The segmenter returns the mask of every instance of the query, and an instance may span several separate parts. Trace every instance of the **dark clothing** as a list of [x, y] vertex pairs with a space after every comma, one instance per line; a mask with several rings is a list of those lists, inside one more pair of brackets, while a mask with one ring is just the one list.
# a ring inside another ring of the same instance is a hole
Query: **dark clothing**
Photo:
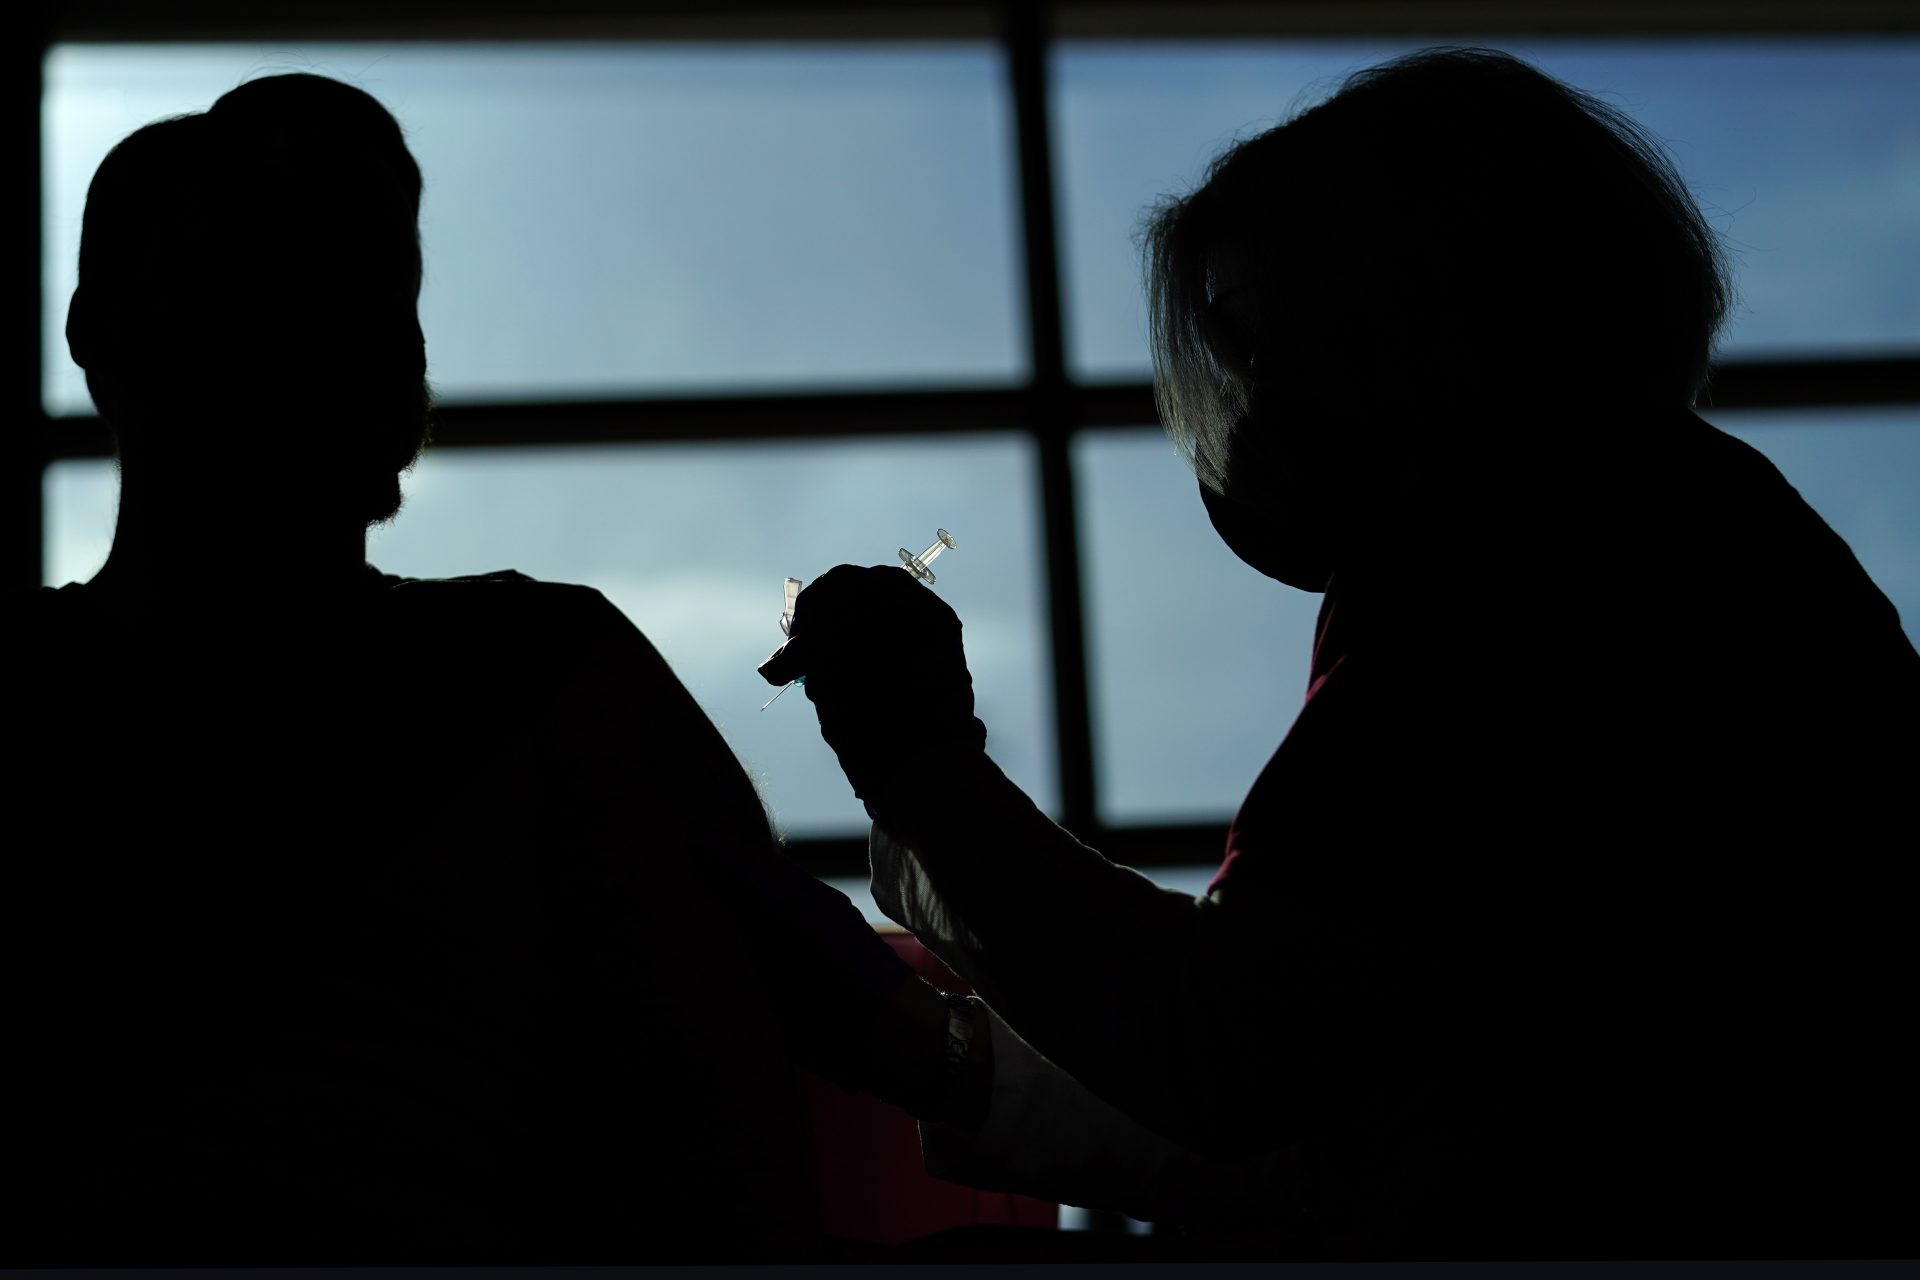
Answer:
[[[9, 1056], [5, 1262], [26, 1265], [620, 1263], [781, 1257], [812, 1229], [793, 1067], [795, 1053], [853, 1040], [907, 971], [847, 902], [779, 857], [753, 787], [714, 729], [645, 638], [595, 591], [501, 574], [447, 581], [406, 581], [370, 572], [362, 591], [277, 622], [244, 613], [131, 629], [76, 587], [41, 592], [28, 608], [14, 704], [21, 823], [4, 865]], [[787, 991], [768, 990], [769, 951], [794, 981]]]
[[1323, 607], [1307, 705], [1243, 805], [1212, 891], [1199, 901], [1158, 889], [1053, 829], [984, 759], [953, 767], [927, 797], [879, 797], [875, 822], [916, 850], [940, 896], [973, 937], [955, 967], [1039, 1050], [1122, 1110], [1203, 1153], [1234, 1160], [1295, 1145], [1309, 1176], [1301, 1203], [1274, 1206], [1275, 1243], [1330, 1257], [1660, 1257], [1913, 1256], [1916, 1053], [1904, 1026], [1912, 999], [1914, 857], [1908, 837], [1920, 709], [1920, 655], [1846, 547], [1756, 452], [1690, 416], [1566, 445], [1502, 474], [1527, 486], [1405, 512], [1389, 569], [1336, 574]]

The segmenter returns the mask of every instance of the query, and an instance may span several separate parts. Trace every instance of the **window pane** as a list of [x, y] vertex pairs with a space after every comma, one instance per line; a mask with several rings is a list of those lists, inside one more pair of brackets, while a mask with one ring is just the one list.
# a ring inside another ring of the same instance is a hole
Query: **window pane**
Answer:
[[101, 459], [55, 461], [45, 469], [43, 483], [44, 582], [50, 586], [88, 580], [104, 565], [112, 544], [117, 509], [118, 487], [115, 463]]
[[[1920, 261], [1911, 229], [1920, 222], [1920, 41], [1910, 37], [1640, 41], [1479, 39], [1465, 42], [1504, 48], [1621, 107], [1665, 141], [1706, 213], [1733, 252], [1740, 296], [1722, 345], [1726, 355], [1907, 348], [1920, 344]], [[1142, 214], [1158, 197], [1189, 191], [1224, 144], [1280, 121], [1331, 92], [1345, 73], [1408, 50], [1448, 42], [1437, 38], [1399, 44], [1346, 42], [1178, 42], [1153, 45], [1068, 42], [1057, 52], [1053, 116], [1059, 144], [1063, 247], [1071, 364], [1077, 376], [1099, 380], [1143, 378], [1148, 368], [1139, 256], [1132, 242]]]
[[1099, 817], [1109, 823], [1219, 820], [1232, 814], [1297, 714], [1306, 688], [1313, 628], [1320, 597], [1280, 585], [1242, 564], [1215, 534], [1200, 501], [1196, 482], [1159, 431], [1117, 429], [1085, 432], [1074, 441], [1074, 463], [1081, 494], [1081, 532], [1088, 603], [1089, 659]]
[[47, 57], [45, 101], [45, 401], [54, 412], [91, 411], [83, 379], [68, 359], [62, 334], [87, 184], [104, 153], [131, 130], [160, 117], [204, 108], [230, 87], [258, 75], [309, 69], [354, 83], [379, 97], [400, 119], [426, 179], [422, 225], [428, 271], [421, 310], [435, 383], [445, 400], [514, 399], [696, 389], [1010, 381], [1025, 372], [1007, 125], [998, 56], [989, 44], [957, 41], [930, 45], [551, 45], [59, 46]]
[[[1281, 586], [1245, 567], [1215, 536], [1198, 498], [1195, 481], [1160, 434], [1136, 429], [1088, 432], [1076, 444], [1075, 464], [1082, 488], [1082, 534], [1089, 602], [1089, 650], [1100, 816], [1110, 822], [1223, 821], [1232, 814], [1296, 715], [1305, 692], [1318, 597]], [[1904, 409], [1716, 412], [1712, 421], [1764, 452], [1817, 512], [1847, 541], [1866, 570], [1899, 610], [1910, 639], [1920, 635], [1920, 410]]]
[[1920, 645], [1920, 453], [1920, 407], [1900, 406], [1868, 409], [1709, 411], [1702, 416], [1764, 453], [1809, 504], [1849, 545], [1865, 570], [1897, 608], [1908, 637]]
[[[430, 453], [408, 480], [408, 504], [396, 521], [370, 539], [369, 557], [386, 571], [431, 578], [514, 568], [538, 578], [592, 584], [649, 635], [746, 763], [782, 827], [795, 835], [863, 834], [867, 820], [820, 734], [803, 690], [793, 690], [763, 713], [757, 710], [773, 692], [754, 670], [782, 642], [778, 625], [784, 576], [812, 577], [837, 563], [897, 563], [896, 548], [924, 549], [941, 525], [954, 532], [958, 548], [940, 559], [937, 589], [963, 617], [979, 712], [992, 731], [991, 754], [1044, 808], [1057, 804], [1032, 451], [1023, 438], [996, 436], [959, 439], [766, 445], [738, 444], [560, 451], [450, 450]], [[114, 477], [110, 463], [57, 463], [47, 474], [50, 582], [90, 577], [110, 544]]]

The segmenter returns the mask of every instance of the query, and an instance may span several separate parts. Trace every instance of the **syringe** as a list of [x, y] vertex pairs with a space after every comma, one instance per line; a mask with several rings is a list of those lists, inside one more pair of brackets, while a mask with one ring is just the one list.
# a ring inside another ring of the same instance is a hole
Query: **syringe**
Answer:
[[[946, 550], [957, 548], [955, 540], [945, 528], [936, 530], [936, 540], [924, 551], [916, 556], [905, 548], [897, 550], [904, 570], [929, 586], [935, 584], [935, 576], [930, 567], [932, 562]], [[795, 603], [803, 585], [802, 580], [788, 576], [783, 582], [783, 609], [779, 622], [783, 634], [790, 637]], [[793, 686], [804, 683], [804, 676], [800, 676], [780, 687], [760, 708], [762, 712]]]
[[902, 547], [897, 551], [905, 569], [921, 581], [930, 586], [935, 583], [935, 577], [930, 568], [931, 562], [940, 556], [944, 550], [955, 548], [956, 544], [951, 534], [943, 528], [937, 530], [936, 541], [917, 557]]

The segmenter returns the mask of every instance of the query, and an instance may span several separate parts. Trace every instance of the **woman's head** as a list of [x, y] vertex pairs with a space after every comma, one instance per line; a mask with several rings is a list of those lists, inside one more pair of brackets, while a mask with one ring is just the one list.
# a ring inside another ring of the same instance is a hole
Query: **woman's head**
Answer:
[[[1157, 210], [1147, 227], [1149, 305], [1157, 389], [1164, 424], [1208, 490], [1265, 506], [1270, 487], [1311, 489], [1315, 501], [1339, 505], [1410, 451], [1450, 451], [1463, 431], [1500, 433], [1539, 399], [1624, 410], [1688, 406], [1699, 389], [1730, 290], [1717, 242], [1658, 143], [1617, 109], [1495, 50], [1443, 49], [1418, 52], [1354, 74], [1331, 99], [1219, 156], [1200, 189]], [[1319, 473], [1308, 479], [1263, 474], [1290, 465]]]

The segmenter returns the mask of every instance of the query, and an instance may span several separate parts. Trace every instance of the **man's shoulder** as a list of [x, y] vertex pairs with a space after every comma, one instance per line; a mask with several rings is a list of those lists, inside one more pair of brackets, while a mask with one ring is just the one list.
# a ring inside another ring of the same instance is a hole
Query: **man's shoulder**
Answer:
[[503, 569], [479, 574], [426, 578], [385, 573], [370, 565], [369, 569], [389, 591], [404, 592], [409, 600], [427, 597], [477, 599], [483, 594], [496, 599], [521, 598], [556, 593], [599, 593], [593, 588], [580, 584], [551, 582], [538, 579], [514, 569]]
[[584, 658], [589, 645], [603, 653], [615, 648], [627, 659], [656, 657], [650, 643], [636, 625], [597, 588], [583, 584], [542, 580], [511, 569], [445, 578], [413, 578], [382, 574], [385, 607], [401, 624], [438, 632], [460, 632], [487, 639], [490, 650], [518, 650], [527, 654], [557, 647]]
[[541, 580], [516, 570], [506, 569], [486, 573], [440, 578], [416, 578], [382, 573], [378, 574], [387, 590], [386, 599], [400, 607], [424, 610], [486, 610], [542, 616], [575, 614], [585, 617], [624, 617], [597, 588], [583, 584]]

